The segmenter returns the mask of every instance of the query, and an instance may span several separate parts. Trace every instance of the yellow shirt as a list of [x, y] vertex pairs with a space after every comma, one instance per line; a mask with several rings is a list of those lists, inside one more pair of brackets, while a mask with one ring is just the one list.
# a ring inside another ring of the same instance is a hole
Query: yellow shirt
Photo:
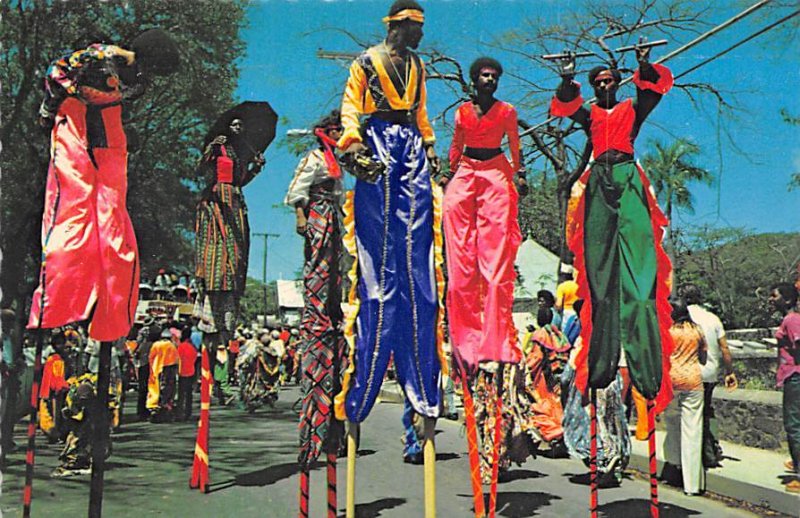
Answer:
[[[417, 97], [417, 87], [419, 83], [419, 103], [416, 109], [416, 123], [425, 143], [434, 143], [435, 136], [428, 118], [426, 103], [427, 99], [424, 64], [419, 60], [420, 66], [418, 70], [416, 59], [409, 55], [409, 65], [408, 83], [402, 98], [398, 93], [384, 65], [384, 58], [388, 59], [387, 51], [382, 45], [370, 48], [351, 64], [341, 107], [341, 119], [344, 132], [337, 145], [341, 149], [345, 149], [354, 142], [362, 142], [360, 131], [361, 124], [359, 119], [360, 115], [368, 115], [378, 111], [378, 107], [369, 88], [367, 73], [364, 69], [366, 63], [371, 62], [380, 85], [383, 94], [391, 110], [412, 110]], [[421, 80], [417, 79], [421, 73]]]
[[567, 280], [558, 285], [556, 295], [556, 307], [565, 310], [573, 310], [573, 305], [578, 299], [577, 290], [578, 292], [578, 284], [572, 280]]

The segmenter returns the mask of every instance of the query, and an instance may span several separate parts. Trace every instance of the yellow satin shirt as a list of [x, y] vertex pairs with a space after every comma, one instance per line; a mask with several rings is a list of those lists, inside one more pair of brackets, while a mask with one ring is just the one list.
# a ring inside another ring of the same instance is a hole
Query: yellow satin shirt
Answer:
[[[408, 84], [402, 98], [398, 93], [384, 66], [383, 58], [386, 51], [379, 45], [366, 51], [373, 65], [383, 93], [391, 110], [411, 110], [417, 97], [417, 85], [420, 85], [419, 104], [416, 110], [416, 122], [425, 143], [434, 143], [435, 136], [428, 118], [424, 64], [419, 60], [422, 70], [418, 70], [415, 59], [410, 59], [409, 66]], [[362, 142], [360, 116], [371, 114], [379, 110], [367, 84], [367, 75], [358, 58], [351, 65], [341, 107], [341, 119], [344, 131], [338, 142], [339, 149], [345, 149], [354, 142]], [[418, 74], [422, 74], [421, 81], [418, 81]]]

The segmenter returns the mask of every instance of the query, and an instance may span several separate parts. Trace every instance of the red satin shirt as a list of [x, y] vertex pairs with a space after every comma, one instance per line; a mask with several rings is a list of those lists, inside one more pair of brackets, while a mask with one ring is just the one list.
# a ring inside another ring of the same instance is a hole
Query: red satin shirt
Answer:
[[634, 153], [633, 142], [633, 128], [636, 116], [631, 98], [616, 104], [612, 109], [604, 109], [595, 104], [591, 105], [591, 137], [593, 146], [594, 156], [599, 157], [606, 151], [611, 149], [630, 154]]
[[451, 171], [456, 172], [462, 155], [464, 146], [479, 148], [500, 148], [504, 134], [508, 136], [512, 170], [516, 171], [520, 169], [520, 151], [516, 109], [511, 104], [500, 101], [496, 101], [488, 111], [482, 117], [478, 117], [472, 102], [466, 102], [459, 107], [455, 115], [455, 129], [449, 153], [450, 167]]

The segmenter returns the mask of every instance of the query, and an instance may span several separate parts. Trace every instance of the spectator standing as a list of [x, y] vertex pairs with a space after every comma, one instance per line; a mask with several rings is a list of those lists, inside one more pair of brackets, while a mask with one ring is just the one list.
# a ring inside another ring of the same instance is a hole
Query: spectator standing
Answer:
[[722, 458], [722, 451], [718, 441], [713, 435], [711, 428], [711, 420], [714, 416], [713, 399], [713, 391], [718, 382], [721, 361], [725, 370], [725, 376], [724, 381], [726, 388], [733, 390], [738, 387], [738, 382], [733, 371], [732, 358], [728, 347], [724, 328], [720, 320], [717, 316], [700, 305], [703, 301], [701, 291], [697, 285], [689, 284], [683, 287], [682, 295], [688, 305], [688, 309], [691, 320], [697, 324], [703, 331], [707, 346], [707, 360], [701, 369], [704, 391], [703, 422], [703, 465], [707, 468], [718, 467]]
[[190, 340], [192, 332], [191, 328], [187, 326], [181, 332], [181, 341], [178, 346], [179, 368], [177, 415], [178, 420], [190, 420], [192, 412], [192, 396], [193, 386], [195, 379], [195, 363], [198, 356], [198, 352], [196, 348]]
[[703, 387], [702, 382], [701, 367], [706, 361], [706, 343], [702, 329], [691, 320], [686, 303], [683, 299], [672, 300], [672, 317], [674, 322], [670, 329], [674, 345], [670, 359], [671, 365], [670, 372], [674, 393], [674, 398], [665, 411], [667, 431], [664, 447], [666, 464], [661, 477], [676, 485], [678, 476], [675, 466], [679, 465], [681, 470], [684, 493], [690, 496], [700, 495], [705, 489], [705, 477], [702, 460]]
[[783, 388], [783, 410], [784, 426], [787, 434], [791, 459], [786, 462], [785, 467], [794, 473], [794, 477], [785, 484], [786, 491], [794, 493], [800, 493], [800, 426], [800, 315], [797, 311], [798, 291], [794, 286], [788, 283], [781, 283], [772, 287], [769, 300], [773, 307], [784, 316], [775, 336], [778, 341], [778, 355], [777, 386]]

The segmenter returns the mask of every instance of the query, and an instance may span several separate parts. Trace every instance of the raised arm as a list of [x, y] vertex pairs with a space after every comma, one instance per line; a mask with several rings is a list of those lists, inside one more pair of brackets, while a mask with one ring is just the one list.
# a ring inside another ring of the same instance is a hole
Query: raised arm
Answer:
[[637, 99], [635, 105], [636, 116], [635, 123], [635, 133], [637, 133], [644, 121], [660, 101], [663, 95], [667, 93], [671, 88], [674, 82], [671, 71], [665, 66], [656, 64], [652, 64], [647, 61], [646, 53], [639, 54], [639, 69], [634, 73], [633, 81], [637, 88]]
[[561, 72], [562, 81], [557, 89], [550, 106], [550, 112], [551, 116], [560, 117], [568, 117], [582, 125], [586, 131], [590, 127], [589, 112], [583, 105], [584, 101], [580, 92], [580, 83], [574, 80], [575, 61], [573, 56], [562, 61]]
[[133, 64], [135, 57], [134, 53], [113, 45], [94, 44], [84, 49], [76, 51], [53, 62], [48, 69], [45, 76], [44, 93], [44, 98], [39, 110], [40, 119], [53, 121], [61, 103], [66, 97], [78, 95], [78, 80], [80, 73], [90, 62], [112, 58], [116, 56], [124, 57], [128, 64]]

